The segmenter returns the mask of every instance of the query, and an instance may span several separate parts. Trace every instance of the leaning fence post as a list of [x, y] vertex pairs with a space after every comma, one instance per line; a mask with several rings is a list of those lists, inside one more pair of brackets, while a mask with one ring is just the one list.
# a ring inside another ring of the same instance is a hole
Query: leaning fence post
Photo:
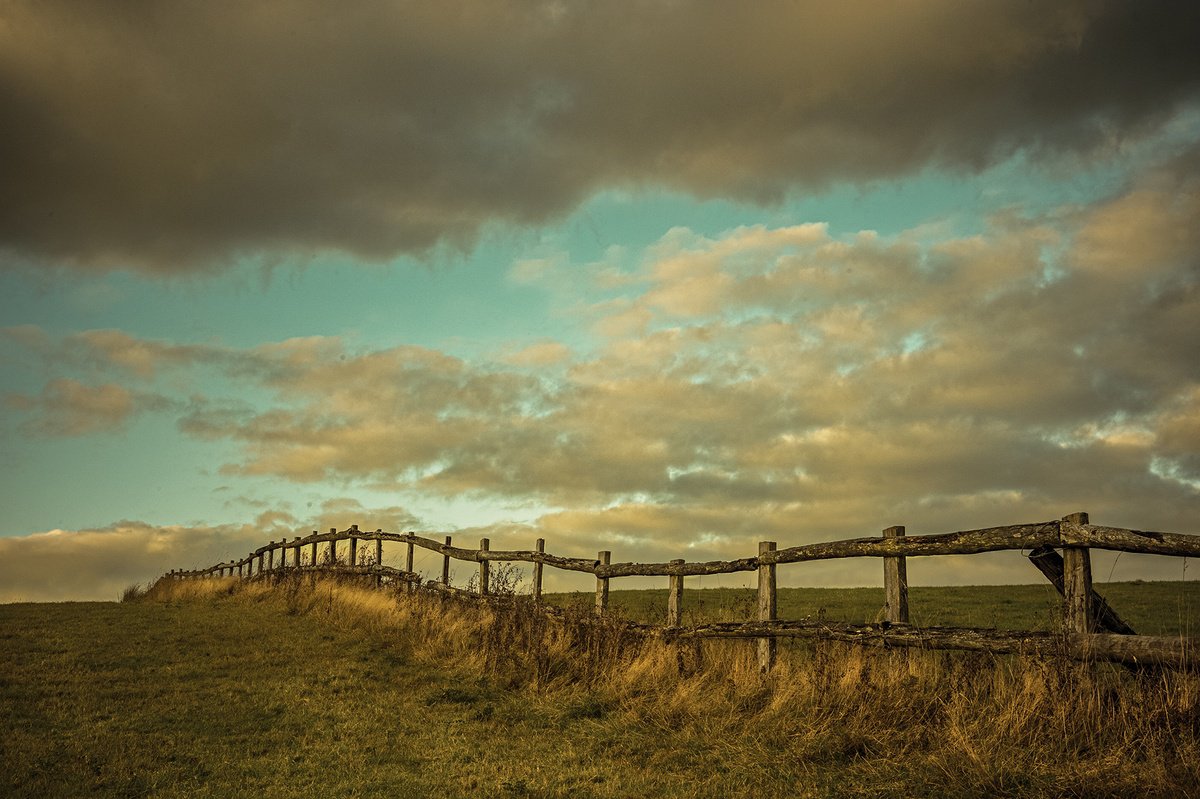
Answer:
[[[683, 573], [670, 573], [669, 581], [667, 627], [677, 627], [681, 625], [681, 614], [683, 587]], [[680, 566], [686, 562], [682, 559], [675, 559], [669, 562], [673, 566]]]
[[479, 592], [480, 596], [487, 596], [489, 592], [489, 586], [490, 566], [489, 561], [485, 558], [490, 546], [490, 542], [488, 538], [481, 538], [480, 543], [481, 557], [480, 555], [479, 588]]
[[[441, 581], [443, 586], [449, 586], [450, 556], [445, 550], [443, 553], [443, 564]], [[450, 547], [452, 543], [452, 536], [448, 535], [445, 538], [445, 546]]]
[[[1092, 598], [1092, 578], [1090, 564], [1090, 550], [1085, 547], [1063, 546], [1064, 585], [1064, 618], [1066, 631], [1070, 633], [1090, 633], [1094, 631], [1094, 616]], [[1061, 523], [1075, 525], [1088, 525], [1089, 517], [1085, 511], [1064, 516]]]
[[[905, 556], [884, 556], [885, 609], [885, 619], [891, 624], [907, 624], [909, 620], [909, 610], [907, 585], [906, 560]], [[905, 526], [892, 526], [883, 530], [883, 539], [896, 539], [905, 537]]]
[[[774, 562], [762, 562], [763, 556], [776, 551], [777, 544], [773, 541], [759, 542], [758, 553], [760, 560], [758, 571], [758, 622], [771, 622], [776, 619], [777, 609], [776, 566]], [[758, 665], [760, 673], [769, 673], [774, 666], [777, 653], [777, 642], [774, 637], [758, 638]]]
[[[597, 576], [595, 604], [595, 612], [597, 616], [603, 616], [607, 612], [609, 596], [609, 578]], [[600, 551], [598, 554], [598, 565], [602, 567], [606, 567], [610, 565], [611, 557], [611, 551]]]
[[[535, 603], [541, 604], [543, 567], [543, 564], [539, 559], [533, 563], [533, 596]], [[538, 554], [544, 554], [545, 539], [540, 538], [536, 540], [535, 550]]]

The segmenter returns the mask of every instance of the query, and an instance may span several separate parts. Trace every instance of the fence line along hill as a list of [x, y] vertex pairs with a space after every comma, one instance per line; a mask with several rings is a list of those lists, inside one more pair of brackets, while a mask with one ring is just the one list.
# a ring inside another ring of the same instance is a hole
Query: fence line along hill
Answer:
[[[704, 638], [736, 638], [757, 640], [759, 669], [767, 672], [775, 665], [777, 638], [822, 638], [874, 646], [972, 650], [1000, 654], [1064, 655], [1076, 659], [1106, 660], [1139, 665], [1173, 665], [1192, 668], [1199, 664], [1196, 638], [1138, 635], [1092, 587], [1091, 549], [1181, 557], [1200, 557], [1200, 536], [1090, 525], [1088, 513], [1074, 513], [1059, 520], [908, 537], [903, 526], [886, 527], [881, 536], [810, 544], [779, 549], [774, 541], [759, 542], [757, 555], [729, 561], [642, 563], [612, 563], [610, 551], [600, 551], [594, 560], [546, 553], [544, 539], [537, 539], [534, 550], [492, 550], [486, 537], [476, 549], [455, 547], [449, 534], [441, 541], [415, 534], [359, 530], [357, 525], [266, 544], [244, 557], [200, 569], [171, 571], [161, 579], [184, 580], [226, 577], [257, 579], [304, 573], [365, 576], [377, 586], [398, 586], [409, 592], [420, 590], [448, 592], [482, 601], [498, 600], [490, 585], [491, 563], [522, 562], [532, 563], [532, 601], [542, 607], [542, 578], [544, 566], [596, 576], [595, 613], [600, 618], [608, 613], [610, 580], [634, 576], [660, 576], [669, 578], [665, 624], [630, 626], [672, 640]], [[909, 624], [907, 556], [966, 555], [1005, 550], [1021, 550], [1061, 594], [1062, 631], [1007, 631], [985, 628], [920, 627]], [[776, 618], [776, 572], [779, 565], [811, 561], [862, 557], [883, 559], [883, 619], [872, 625]], [[758, 600], [756, 619], [686, 626], [681, 625], [684, 577], [756, 571]], [[412, 566], [416, 547], [442, 554], [441, 579], [423, 582]], [[473, 591], [450, 586], [451, 560], [478, 563], [479, 573]], [[406, 544], [405, 569], [383, 566], [385, 541]], [[374, 552], [359, 546], [374, 542]]]

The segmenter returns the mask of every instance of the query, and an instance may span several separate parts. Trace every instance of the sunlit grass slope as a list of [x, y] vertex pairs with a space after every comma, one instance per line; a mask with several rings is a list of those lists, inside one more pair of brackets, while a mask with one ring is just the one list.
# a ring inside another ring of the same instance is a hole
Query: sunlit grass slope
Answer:
[[831, 644], [783, 647], [778, 670], [760, 679], [747, 642], [713, 642], [676, 648], [585, 623], [576, 615], [551, 623], [525, 605], [514, 611], [485, 609], [433, 598], [396, 597], [352, 585], [292, 583], [238, 587], [231, 581], [161, 585], [136, 602], [0, 606], [0, 716], [1, 796], [421, 796], [655, 797], [768, 796], [1179, 796], [1200, 794], [1200, 677], [1163, 672], [1136, 675], [1115, 667], [913, 651], [878, 652]]

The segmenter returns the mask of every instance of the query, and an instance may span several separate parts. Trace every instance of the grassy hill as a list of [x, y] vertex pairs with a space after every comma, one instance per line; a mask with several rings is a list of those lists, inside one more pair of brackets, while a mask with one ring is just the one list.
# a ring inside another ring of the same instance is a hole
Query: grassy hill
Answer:
[[788, 648], [772, 678], [758, 678], [744, 641], [675, 648], [626, 640], [614, 631], [589, 632], [569, 618], [562, 625], [433, 600], [395, 599], [363, 589], [326, 583], [242, 587], [216, 580], [198, 591], [157, 591], [137, 602], [0, 605], [0, 794], [7, 796], [496, 796], [628, 797], [977, 795], [1176, 796], [1200, 793], [1200, 677], [1168, 673], [1137, 675], [1112, 667], [928, 652], [871, 652], [831, 643]]

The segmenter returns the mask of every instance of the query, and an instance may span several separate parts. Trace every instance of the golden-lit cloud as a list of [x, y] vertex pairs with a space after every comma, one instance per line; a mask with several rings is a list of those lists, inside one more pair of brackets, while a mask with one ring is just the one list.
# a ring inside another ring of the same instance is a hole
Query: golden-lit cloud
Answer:
[[[622, 278], [577, 285], [576, 306], [592, 304], [594, 320], [638, 314], [639, 330], [615, 323], [588, 349], [545, 340], [490, 360], [468, 360], [416, 345], [357, 350], [340, 337], [307, 337], [243, 348], [216, 344], [184, 346], [139, 339], [117, 331], [91, 331], [57, 338], [32, 327], [8, 330], [10, 347], [115, 380], [112, 401], [69, 401], [68, 382], [39, 398], [19, 397], [40, 432], [103, 430], [133, 414], [125, 395], [172, 391], [180, 431], [199, 439], [233, 443], [238, 454], [222, 467], [229, 474], [380, 487], [411, 497], [508, 502], [528, 508], [523, 535], [541, 534], [587, 550], [610, 540], [628, 548], [626, 556], [742, 553], [758, 537], [798, 541], [867, 534], [893, 523], [928, 532], [1050, 518], [1083, 508], [1107, 523], [1192, 531], [1200, 503], [1197, 424], [1200, 389], [1200, 298], [1195, 241], [1197, 176], [1157, 171], [1090, 207], [1059, 208], [1038, 219], [1000, 213], [975, 235], [926, 238], [916, 230], [885, 238], [869, 231], [839, 236], [820, 224], [736, 228], [716, 237], [676, 228], [632, 259]], [[528, 286], [566, 292], [569, 259], [551, 257], [512, 275]]]
[[12, 394], [6, 397], [6, 404], [11, 409], [32, 414], [22, 427], [30, 434], [51, 437], [70, 437], [102, 432], [112, 432], [122, 428], [135, 411], [135, 396], [127, 389], [117, 384], [89, 385], [67, 378], [59, 378], [48, 382], [39, 396]]
[[[215, 270], [244, 257], [338, 251], [374, 261], [472, 240], [490, 223], [539, 224], [562, 216], [599, 190], [654, 186], [709, 197], [770, 203], [798, 190], [912, 174], [928, 166], [973, 172], [1020, 152], [1035, 161], [1063, 153], [1084, 159], [1111, 151], [1155, 128], [1196, 95], [1200, 74], [1194, 39], [1200, 8], [1191, 3], [998, 2], [719, 4], [684, 2], [636, 4], [536, 2], [366, 2], [349, 11], [309, 0], [268, 7], [184, 2], [136, 11], [123, 2], [17, 1], [0, 10], [0, 174], [0, 247], [7, 263], [50, 263], [90, 270], [132, 269], [157, 274]], [[712, 285], [702, 276], [656, 299], [675, 311], [705, 311]]]
[[[310, 530], [345, 529], [354, 522], [364, 530], [406, 531], [419, 526], [419, 522], [402, 507], [368, 508], [350, 497], [325, 500], [315, 514], [302, 520], [284, 511], [261, 512], [251, 523], [231, 525], [154, 525], [139, 521], [122, 521], [101, 528], [74, 530], [54, 530], [22, 536], [0, 537], [0, 602], [25, 601], [116, 600], [127, 586], [146, 583], [173, 569], [202, 568], [242, 557], [271, 540], [279, 541], [309, 534]], [[400, 553], [385, 552], [385, 563], [393, 563]]]

